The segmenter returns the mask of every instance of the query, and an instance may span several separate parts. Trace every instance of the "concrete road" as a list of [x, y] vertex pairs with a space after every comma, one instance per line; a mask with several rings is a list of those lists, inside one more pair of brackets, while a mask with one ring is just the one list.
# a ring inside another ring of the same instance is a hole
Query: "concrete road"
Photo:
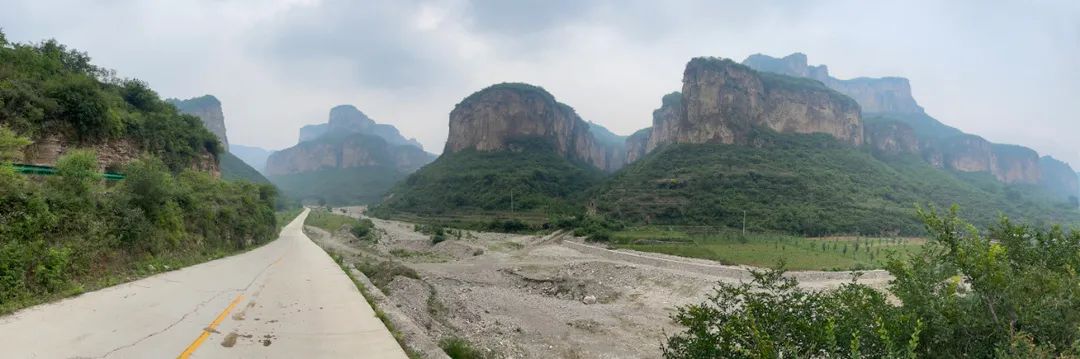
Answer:
[[34, 307], [0, 318], [0, 358], [165, 358], [189, 356], [193, 358], [406, 358], [405, 354], [341, 268], [302, 232], [302, 224], [308, 213], [306, 209], [299, 217], [283, 229], [279, 239], [249, 252], [85, 294], [58, 302]]

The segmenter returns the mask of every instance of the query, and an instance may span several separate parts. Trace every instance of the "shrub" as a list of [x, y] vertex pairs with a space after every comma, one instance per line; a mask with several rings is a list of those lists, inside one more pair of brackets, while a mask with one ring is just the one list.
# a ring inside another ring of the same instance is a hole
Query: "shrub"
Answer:
[[461, 338], [455, 336], [442, 339], [439, 343], [439, 345], [448, 356], [453, 359], [479, 359], [484, 358], [483, 353], [473, 347], [471, 343]]

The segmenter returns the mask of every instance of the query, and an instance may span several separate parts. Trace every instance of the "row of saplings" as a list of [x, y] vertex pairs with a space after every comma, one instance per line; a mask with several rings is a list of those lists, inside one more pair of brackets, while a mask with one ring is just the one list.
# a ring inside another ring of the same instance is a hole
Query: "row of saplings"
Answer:
[[1015, 224], [1006, 219], [982, 232], [958, 218], [955, 206], [950, 211], [918, 210], [931, 238], [918, 255], [890, 258], [885, 267], [895, 278], [884, 292], [854, 282], [833, 290], [816, 291], [800, 289], [796, 280], [783, 276], [783, 269], [755, 273], [752, 283], [720, 284], [704, 303], [679, 308], [673, 318], [687, 329], [670, 336], [662, 348], [664, 358], [1080, 358], [1080, 232]]

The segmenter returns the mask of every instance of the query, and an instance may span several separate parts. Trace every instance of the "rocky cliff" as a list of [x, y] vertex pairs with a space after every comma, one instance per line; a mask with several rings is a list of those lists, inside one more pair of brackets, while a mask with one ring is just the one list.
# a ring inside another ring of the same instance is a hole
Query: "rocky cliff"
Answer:
[[644, 157], [647, 153], [648, 142], [652, 132], [652, 127], [637, 131], [626, 139], [625, 146], [626, 150], [625, 161], [627, 164], [632, 163]]
[[825, 65], [809, 66], [807, 56], [801, 53], [795, 53], [782, 58], [776, 58], [761, 54], [751, 55], [742, 63], [757, 70], [797, 77], [810, 78], [821, 82], [827, 86], [852, 98], [858, 102], [864, 112], [871, 113], [881, 112], [904, 113], [922, 113], [923, 109], [917, 103], [911, 93], [910, 83], [906, 78], [896, 77], [872, 78], [859, 78], [847, 80], [840, 80], [829, 75], [828, 69]]
[[394, 145], [410, 145], [423, 150], [422, 145], [414, 139], [408, 139], [401, 135], [397, 128], [388, 124], [379, 124], [352, 105], [340, 105], [331, 109], [328, 122], [323, 124], [302, 126], [299, 133], [299, 142], [314, 140], [327, 134], [360, 133], [375, 135]]
[[392, 168], [403, 173], [411, 172], [432, 161], [434, 156], [410, 145], [394, 145], [377, 136], [359, 133], [354, 133], [328, 137], [325, 136], [317, 140], [303, 142], [290, 148], [275, 152], [269, 156], [266, 165], [266, 170], [269, 175], [276, 176], [332, 169], [341, 169], [365, 167], [379, 167]]
[[1049, 156], [1044, 156], [1039, 159], [1039, 165], [1041, 176], [1040, 181], [1040, 185], [1051, 192], [1056, 194], [1063, 198], [1074, 197], [1080, 196], [1080, 183], [1076, 174], [1069, 164]]
[[224, 150], [229, 151], [229, 146], [221, 103], [217, 98], [211, 95], [206, 95], [185, 100], [173, 99], [165, 100], [177, 107], [181, 112], [199, 117], [202, 121], [205, 127], [218, 137], [222, 144]]
[[569, 159], [584, 162], [603, 170], [612, 171], [623, 165], [622, 151], [612, 151], [593, 136], [588, 123], [581, 119], [571, 107], [556, 101], [552, 95], [542, 88], [522, 83], [504, 83], [491, 86], [468, 96], [450, 112], [449, 134], [444, 153], [453, 153], [465, 150], [488, 151], [508, 150], [511, 143], [522, 138], [540, 138], [551, 143], [559, 154]]
[[421, 146], [413, 140], [406, 139], [393, 125], [379, 124], [351, 105], [341, 105], [330, 109], [328, 123], [301, 128], [301, 142], [295, 146], [270, 154], [266, 161], [266, 174], [273, 176], [279, 176], [333, 169], [345, 169], [367, 167], [389, 168], [402, 173], [409, 173], [432, 161], [434, 156], [422, 150]]
[[869, 121], [865, 123], [864, 135], [866, 143], [872, 148], [880, 153], [891, 154], [916, 154], [920, 153], [921, 148], [917, 137], [914, 131], [910, 126], [903, 122], [897, 121]]
[[784, 133], [823, 133], [831, 135], [842, 141], [857, 145], [863, 143], [863, 131], [859, 106], [849, 98], [814, 81], [782, 75], [761, 73], [727, 59], [707, 58], [695, 58], [689, 62], [684, 72], [682, 93], [678, 102], [670, 94], [661, 108], [654, 113], [654, 124], [647, 151], [668, 143], [742, 143], [753, 128], [767, 128]]
[[998, 144], [992, 145], [994, 165], [992, 172], [999, 181], [1011, 184], [1039, 184], [1041, 177], [1038, 153], [1030, 148], [1016, 145]]

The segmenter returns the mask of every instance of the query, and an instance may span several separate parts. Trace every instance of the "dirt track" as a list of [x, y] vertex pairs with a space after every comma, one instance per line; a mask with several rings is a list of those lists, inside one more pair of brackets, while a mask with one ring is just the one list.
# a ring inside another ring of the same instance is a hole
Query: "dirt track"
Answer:
[[[332, 235], [313, 228], [311, 237], [329, 250], [353, 256], [375, 256], [400, 262], [416, 271], [421, 279], [396, 276], [383, 290], [395, 309], [405, 314], [434, 341], [451, 336], [463, 337], [493, 357], [522, 358], [658, 358], [665, 334], [679, 330], [670, 319], [676, 307], [702, 301], [717, 281], [735, 282], [749, 278], [745, 267], [718, 265], [709, 261], [630, 251], [613, 251], [583, 243], [569, 236], [551, 235], [545, 237], [464, 231], [462, 237], [432, 245], [429, 236], [413, 231], [413, 224], [374, 219], [382, 240], [376, 245], [360, 243], [342, 231]], [[834, 287], [851, 281], [851, 274], [844, 272], [792, 272], [804, 286], [817, 289]], [[863, 275], [859, 282], [882, 287], [889, 278], [885, 272], [873, 271]], [[347, 208], [348, 215], [360, 216], [361, 208]]]

